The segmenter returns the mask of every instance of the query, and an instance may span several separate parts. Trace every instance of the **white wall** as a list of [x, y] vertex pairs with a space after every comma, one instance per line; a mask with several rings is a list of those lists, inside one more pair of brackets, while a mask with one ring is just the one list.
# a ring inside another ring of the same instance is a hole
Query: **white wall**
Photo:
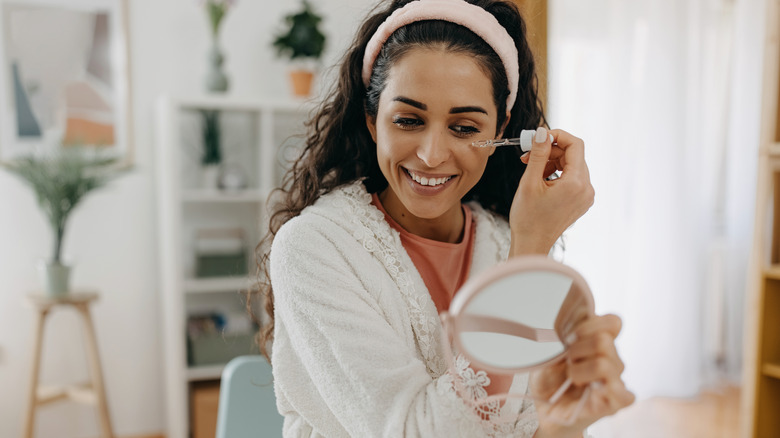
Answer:
[[[136, 166], [134, 172], [91, 196], [73, 214], [66, 237], [65, 251], [77, 260], [72, 284], [99, 289], [103, 295], [93, 310], [115, 432], [122, 436], [159, 433], [165, 430], [160, 334], [160, 301], [157, 286], [157, 261], [154, 162], [155, 157], [153, 108], [156, 98], [165, 93], [186, 94], [201, 92], [209, 40], [205, 13], [196, 0], [129, 0], [130, 51]], [[36, 260], [49, 252], [51, 237], [29, 189], [7, 173], [0, 170], [0, 437], [19, 436], [29, 376], [33, 321], [32, 309], [25, 306], [25, 293], [38, 288], [34, 267]], [[271, 0], [239, 0], [223, 23], [222, 44], [226, 53], [226, 69], [231, 78], [231, 93], [250, 98], [283, 98], [288, 96], [284, 62], [276, 59], [270, 46], [271, 36], [279, 27], [283, 15], [297, 7], [297, 2], [279, 2]], [[48, 318], [42, 382], [67, 382], [87, 379], [80, 323], [73, 312], [59, 311]], [[364, 0], [311, 0], [316, 10], [325, 13], [324, 31], [330, 38], [324, 64], [331, 65], [351, 39], [356, 27], [372, 3]], [[97, 435], [96, 418], [90, 407], [64, 403], [42, 408], [37, 418], [38, 437], [88, 437]]]

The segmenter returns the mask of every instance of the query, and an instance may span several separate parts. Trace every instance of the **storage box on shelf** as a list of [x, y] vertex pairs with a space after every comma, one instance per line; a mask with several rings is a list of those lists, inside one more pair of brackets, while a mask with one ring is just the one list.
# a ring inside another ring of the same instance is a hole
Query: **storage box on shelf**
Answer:
[[[162, 297], [163, 339], [169, 438], [185, 438], [191, 435], [190, 405], [194, 382], [218, 380], [224, 365], [232, 356], [254, 353], [251, 337], [256, 329], [246, 314], [244, 291], [251, 290], [256, 282], [254, 248], [264, 235], [267, 225], [266, 200], [272, 189], [279, 184], [283, 173], [300, 151], [304, 121], [311, 106], [301, 102], [256, 101], [217, 96], [191, 98], [164, 97], [159, 100], [157, 111], [157, 184], [159, 223], [160, 284]], [[220, 190], [204, 175], [204, 112], [219, 112], [221, 161], [223, 177], [230, 171], [229, 190]], [[261, 314], [261, 307], [257, 301], [256, 314]]]

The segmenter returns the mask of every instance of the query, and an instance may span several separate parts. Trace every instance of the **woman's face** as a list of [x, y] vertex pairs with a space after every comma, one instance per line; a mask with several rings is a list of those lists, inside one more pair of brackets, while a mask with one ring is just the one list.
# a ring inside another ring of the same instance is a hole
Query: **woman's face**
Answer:
[[438, 50], [419, 48], [409, 52], [390, 68], [386, 85], [380, 97], [376, 119], [367, 116], [368, 127], [376, 144], [379, 165], [390, 186], [381, 194], [383, 206], [393, 219], [410, 232], [439, 240], [452, 240], [449, 233], [442, 238], [431, 231], [456, 228], [462, 229], [461, 199], [481, 178], [489, 157], [495, 148], [476, 148], [469, 145], [474, 141], [495, 138], [497, 117], [491, 80], [471, 56]]

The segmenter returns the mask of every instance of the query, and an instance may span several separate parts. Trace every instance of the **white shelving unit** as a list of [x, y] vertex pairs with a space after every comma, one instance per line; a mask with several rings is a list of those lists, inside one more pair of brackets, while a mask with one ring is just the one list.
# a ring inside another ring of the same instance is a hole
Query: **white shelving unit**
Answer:
[[[243, 311], [243, 295], [239, 293], [254, 285], [254, 248], [264, 234], [266, 225], [265, 202], [271, 191], [279, 182], [287, 161], [297, 155], [302, 139], [296, 136], [303, 132], [303, 123], [311, 107], [306, 102], [284, 101], [258, 101], [216, 96], [208, 96], [185, 98], [167, 96], [159, 99], [156, 117], [157, 189], [159, 222], [160, 286], [162, 298], [162, 316], [168, 438], [188, 438], [190, 434], [190, 392], [193, 381], [219, 380], [224, 364], [189, 366], [187, 358], [187, 316], [212, 311], [239, 314]], [[243, 229], [247, 242], [248, 275], [200, 278], [195, 276], [194, 230], [215, 227], [230, 227]], [[202, 141], [201, 110], [220, 110], [222, 157], [224, 165], [240, 166], [248, 182], [247, 189], [232, 192], [203, 187], [200, 181]]]

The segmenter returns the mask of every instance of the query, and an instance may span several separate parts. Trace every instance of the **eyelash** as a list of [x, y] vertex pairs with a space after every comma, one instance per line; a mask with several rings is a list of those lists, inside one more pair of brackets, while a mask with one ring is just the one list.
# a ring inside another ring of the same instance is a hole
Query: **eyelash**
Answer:
[[[411, 130], [420, 126], [423, 124], [422, 120], [416, 118], [402, 117], [393, 119], [393, 124], [404, 130]], [[457, 136], [466, 137], [482, 132], [474, 126], [460, 125], [456, 125], [451, 127]]]

